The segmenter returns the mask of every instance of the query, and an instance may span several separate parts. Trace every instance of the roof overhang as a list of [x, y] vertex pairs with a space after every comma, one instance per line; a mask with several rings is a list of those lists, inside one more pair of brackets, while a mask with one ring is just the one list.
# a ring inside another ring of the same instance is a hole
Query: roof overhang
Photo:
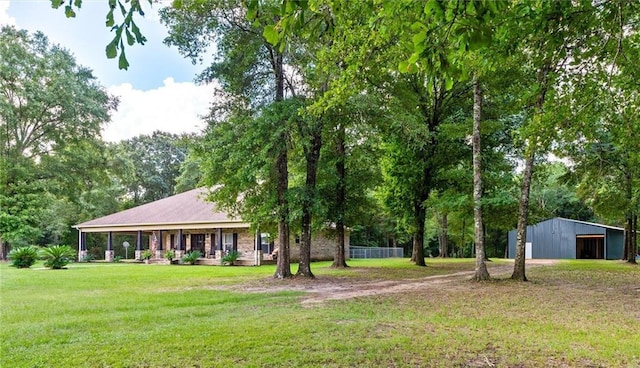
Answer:
[[80, 231], [88, 233], [93, 232], [120, 232], [143, 231], [172, 230], [194, 230], [201, 229], [224, 228], [249, 228], [250, 224], [249, 223], [237, 221], [238, 222], [193, 222], [177, 223], [137, 224], [119, 224], [97, 225], [91, 225], [81, 226], [77, 225], [73, 226]]

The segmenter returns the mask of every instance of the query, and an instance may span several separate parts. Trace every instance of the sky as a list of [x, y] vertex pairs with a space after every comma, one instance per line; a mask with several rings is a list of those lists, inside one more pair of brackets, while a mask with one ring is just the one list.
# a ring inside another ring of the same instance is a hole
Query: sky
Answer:
[[40, 31], [47, 35], [51, 44], [57, 44], [71, 51], [79, 64], [92, 69], [98, 81], [111, 95], [118, 96], [120, 100], [118, 111], [112, 114], [111, 121], [103, 129], [103, 140], [115, 142], [159, 130], [177, 134], [199, 132], [205, 127], [199, 116], [206, 114], [213, 97], [213, 85], [198, 85], [193, 82], [196, 75], [204, 69], [204, 65], [193, 65], [190, 60], [181, 56], [175, 47], [168, 47], [161, 42], [167, 35], [167, 29], [160, 23], [157, 11], [164, 6], [170, 5], [168, 1], [160, 1], [152, 6], [142, 1], [146, 16], [134, 18], [147, 40], [145, 45], [136, 45], [125, 48], [130, 66], [128, 70], [119, 70], [117, 59], [107, 59], [104, 48], [114, 36], [105, 25], [105, 18], [109, 9], [106, 0], [84, 0], [81, 9], [77, 10], [77, 18], [66, 18], [63, 9], [52, 9], [50, 0], [0, 0], [0, 25], [10, 25], [33, 32]]

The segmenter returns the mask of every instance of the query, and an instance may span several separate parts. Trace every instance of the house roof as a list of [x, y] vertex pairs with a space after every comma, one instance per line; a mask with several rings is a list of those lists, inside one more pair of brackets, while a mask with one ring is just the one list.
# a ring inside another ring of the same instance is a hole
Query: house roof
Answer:
[[213, 227], [249, 227], [249, 223], [244, 223], [242, 220], [230, 217], [227, 213], [217, 210], [215, 203], [205, 201], [206, 189], [195, 189], [129, 209], [75, 225], [74, 227], [85, 232], [112, 231], [152, 230], [187, 229]]

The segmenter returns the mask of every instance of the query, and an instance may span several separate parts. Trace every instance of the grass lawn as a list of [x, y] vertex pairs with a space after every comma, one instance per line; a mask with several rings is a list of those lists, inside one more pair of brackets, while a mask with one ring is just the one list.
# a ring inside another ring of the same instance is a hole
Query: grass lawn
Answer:
[[[319, 280], [271, 280], [275, 266], [231, 267], [85, 263], [70, 265], [67, 270], [15, 269], [0, 263], [1, 342], [0, 367], [315, 367], [640, 367], [640, 268], [615, 261], [563, 261], [556, 265], [528, 269], [529, 283], [500, 280], [477, 284], [460, 277], [410, 291], [328, 301], [311, 305], [302, 303], [316, 283], [351, 283], [356, 287], [383, 280], [399, 282], [473, 269], [472, 260], [429, 260], [427, 268], [415, 268], [405, 259], [352, 261], [348, 270], [330, 270], [325, 262], [311, 265]], [[504, 267], [504, 261], [495, 261], [491, 267]]]

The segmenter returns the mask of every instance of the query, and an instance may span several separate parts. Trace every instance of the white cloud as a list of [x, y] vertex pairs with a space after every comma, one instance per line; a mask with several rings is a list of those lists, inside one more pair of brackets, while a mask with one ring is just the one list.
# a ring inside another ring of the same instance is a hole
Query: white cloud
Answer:
[[109, 93], [119, 97], [120, 103], [117, 112], [112, 115], [111, 121], [103, 130], [103, 137], [105, 141], [115, 142], [144, 134], [149, 134], [157, 130], [164, 131], [176, 134], [198, 132], [202, 131], [205, 125], [200, 117], [207, 113], [211, 101], [214, 95], [214, 85], [196, 85], [192, 83], [176, 83], [171, 77], [164, 80], [164, 85], [158, 88], [145, 91], [134, 89], [131, 84], [125, 83], [107, 88]]
[[16, 21], [14, 17], [9, 16], [8, 11], [10, 5], [10, 1], [0, 1], [0, 26], [9, 25], [15, 26], [16, 25]]

